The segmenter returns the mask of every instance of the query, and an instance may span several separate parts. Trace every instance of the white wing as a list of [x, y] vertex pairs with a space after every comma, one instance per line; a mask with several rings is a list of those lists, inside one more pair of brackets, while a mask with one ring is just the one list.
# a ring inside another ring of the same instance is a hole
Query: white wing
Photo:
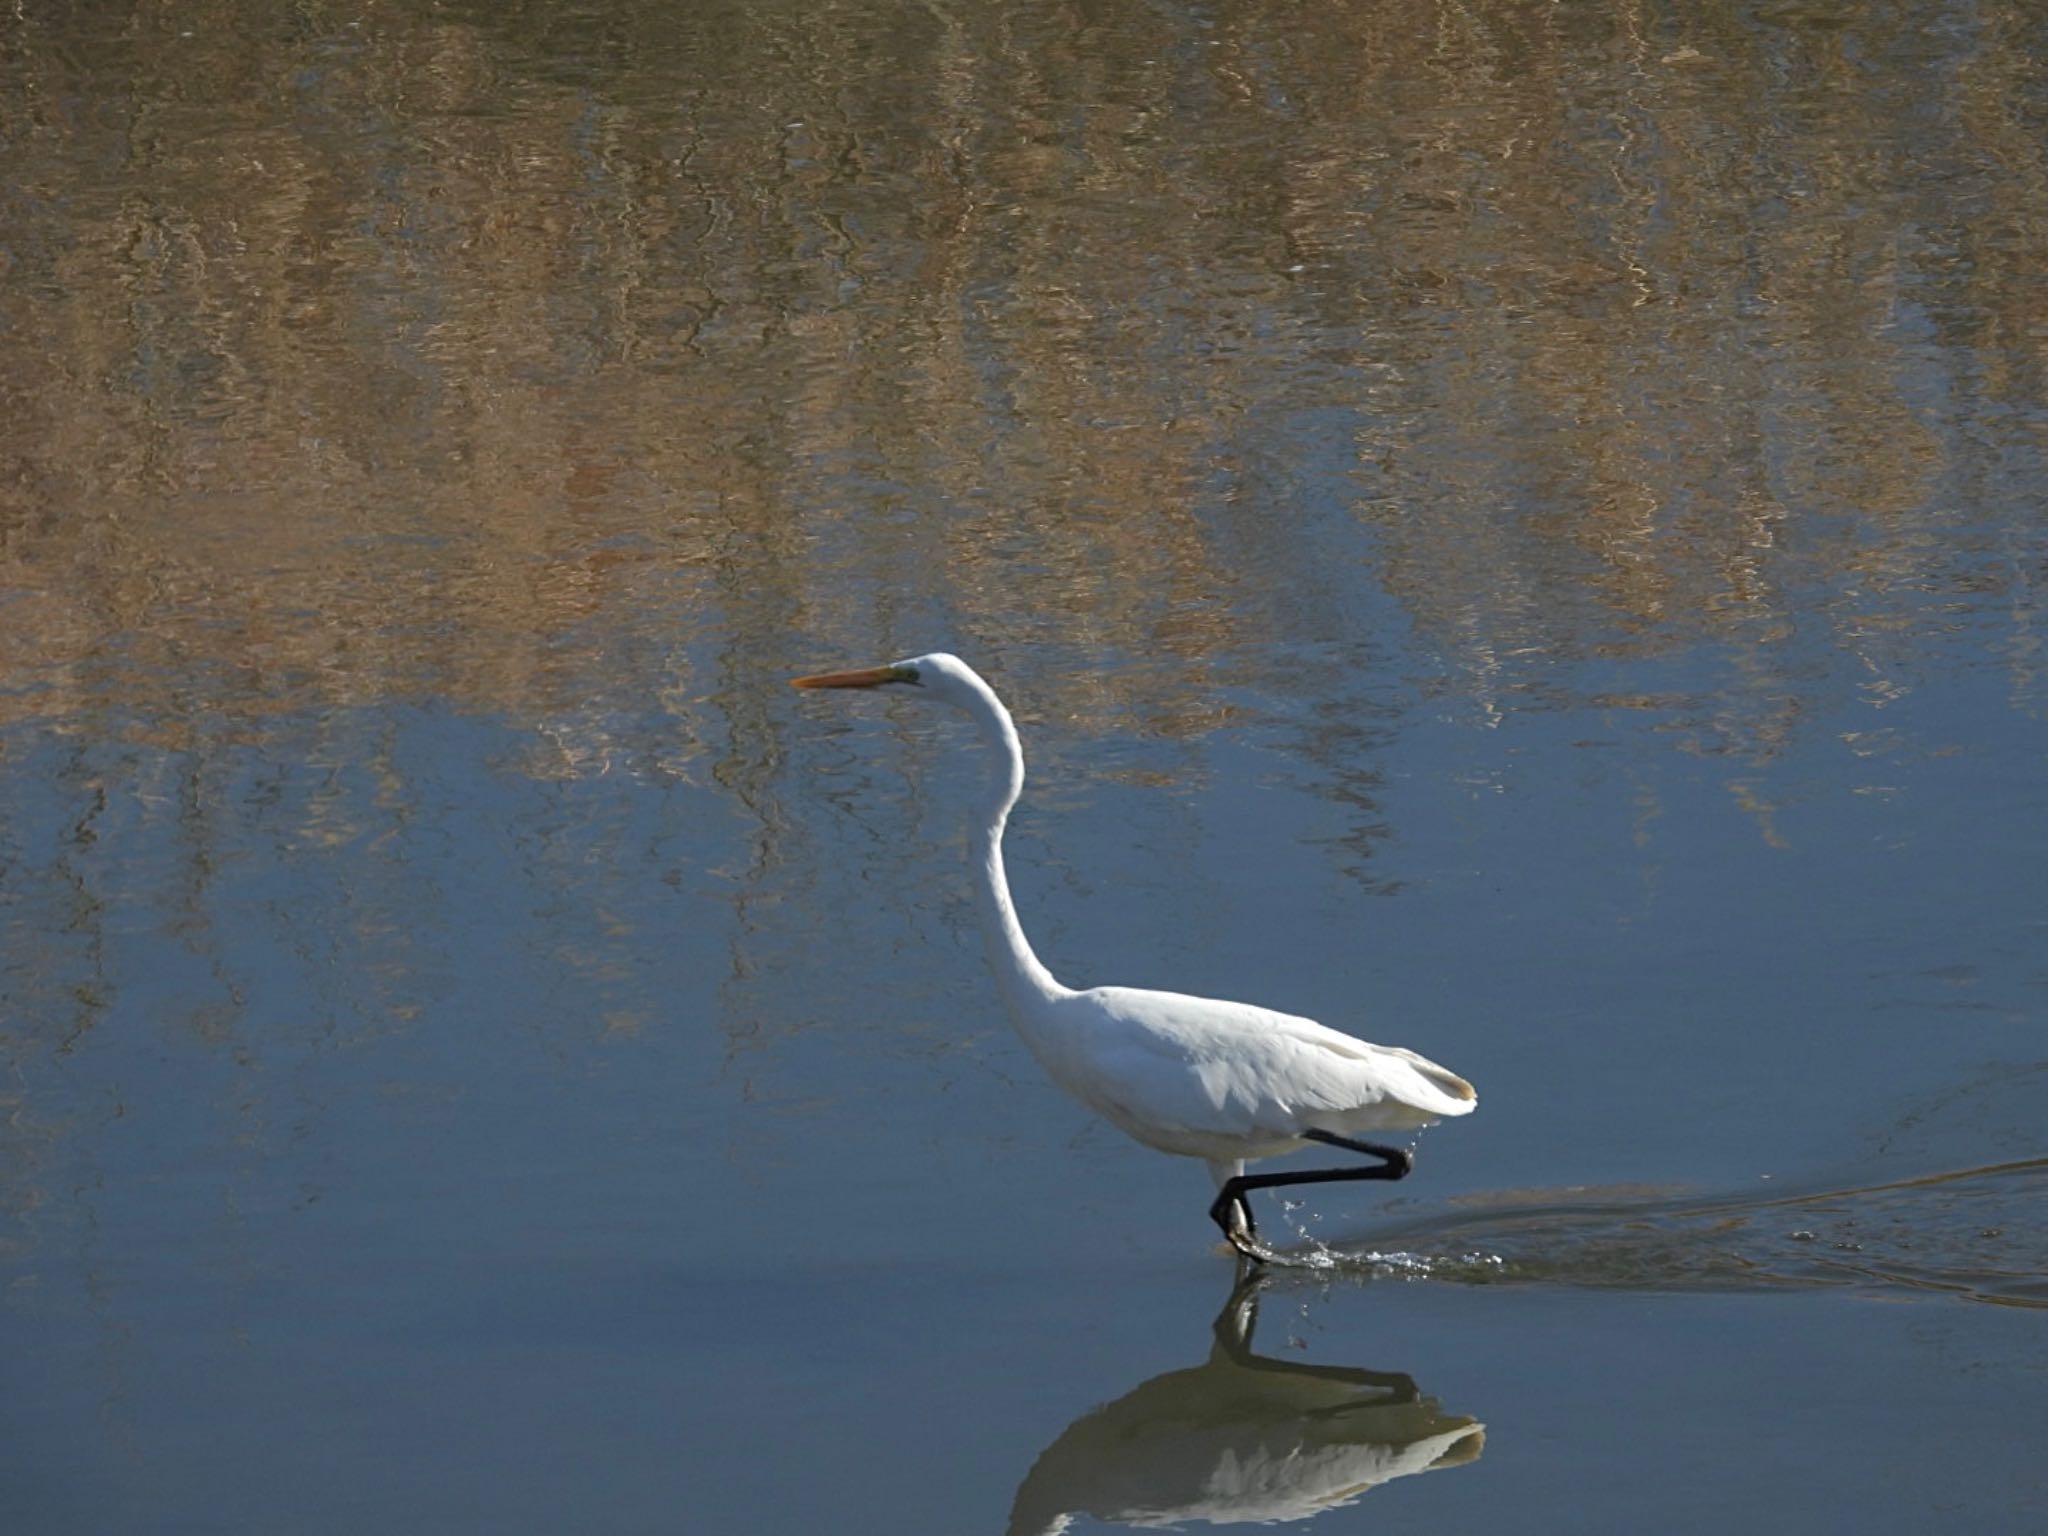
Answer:
[[1103, 987], [1073, 995], [1057, 1004], [1059, 1045], [1045, 1054], [1045, 1065], [1060, 1084], [1137, 1139], [1164, 1150], [1208, 1157], [1258, 1156], [1285, 1149], [1310, 1128], [1342, 1133], [1416, 1127], [1475, 1108], [1477, 1094], [1462, 1078], [1411, 1051], [1371, 1044], [1303, 1018], [1245, 1004], [1141, 989]]

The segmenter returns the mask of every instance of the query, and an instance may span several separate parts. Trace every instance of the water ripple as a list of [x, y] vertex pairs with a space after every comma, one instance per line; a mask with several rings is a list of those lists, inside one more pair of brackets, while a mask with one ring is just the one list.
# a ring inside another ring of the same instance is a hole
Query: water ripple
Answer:
[[1789, 1194], [1673, 1195], [1636, 1186], [1493, 1194], [1336, 1244], [1314, 1244], [1284, 1256], [1295, 1267], [1387, 1278], [1427, 1278], [1474, 1284], [1527, 1283], [1643, 1289], [1845, 1288], [1873, 1292], [1938, 1292], [2002, 1306], [2048, 1307], [2048, 1157], [1926, 1174], [1902, 1180]]

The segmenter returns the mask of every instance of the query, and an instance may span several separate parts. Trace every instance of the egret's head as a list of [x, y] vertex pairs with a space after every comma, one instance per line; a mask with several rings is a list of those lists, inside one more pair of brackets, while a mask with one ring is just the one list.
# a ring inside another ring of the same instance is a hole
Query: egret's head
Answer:
[[975, 692], [976, 674], [956, 657], [946, 653], [932, 653], [883, 666], [803, 676], [792, 680], [793, 686], [806, 689], [837, 688], [871, 688], [892, 685], [905, 685], [922, 690], [930, 695], [956, 704]]

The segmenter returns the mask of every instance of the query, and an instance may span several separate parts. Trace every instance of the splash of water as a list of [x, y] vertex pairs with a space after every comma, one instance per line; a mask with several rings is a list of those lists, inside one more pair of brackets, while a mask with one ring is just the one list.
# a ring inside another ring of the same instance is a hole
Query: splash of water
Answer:
[[1282, 1264], [1332, 1275], [1477, 1284], [1520, 1282], [1647, 1289], [1757, 1289], [1843, 1287], [1867, 1291], [1941, 1293], [1992, 1304], [2048, 1308], [2048, 1159], [2031, 1159], [1866, 1185], [1763, 1195], [1680, 1195], [1637, 1187], [1501, 1194], [1423, 1214], [1414, 1220], [1348, 1241], [1326, 1242], [1296, 1227], [1301, 1244], [1274, 1257]]

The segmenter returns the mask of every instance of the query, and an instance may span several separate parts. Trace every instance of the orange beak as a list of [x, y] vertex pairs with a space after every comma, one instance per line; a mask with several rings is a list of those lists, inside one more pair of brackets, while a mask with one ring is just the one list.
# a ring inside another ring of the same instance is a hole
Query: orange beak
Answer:
[[792, 686], [805, 689], [838, 688], [867, 688], [891, 683], [915, 681], [915, 674], [907, 667], [883, 666], [803, 676], [792, 679]]

